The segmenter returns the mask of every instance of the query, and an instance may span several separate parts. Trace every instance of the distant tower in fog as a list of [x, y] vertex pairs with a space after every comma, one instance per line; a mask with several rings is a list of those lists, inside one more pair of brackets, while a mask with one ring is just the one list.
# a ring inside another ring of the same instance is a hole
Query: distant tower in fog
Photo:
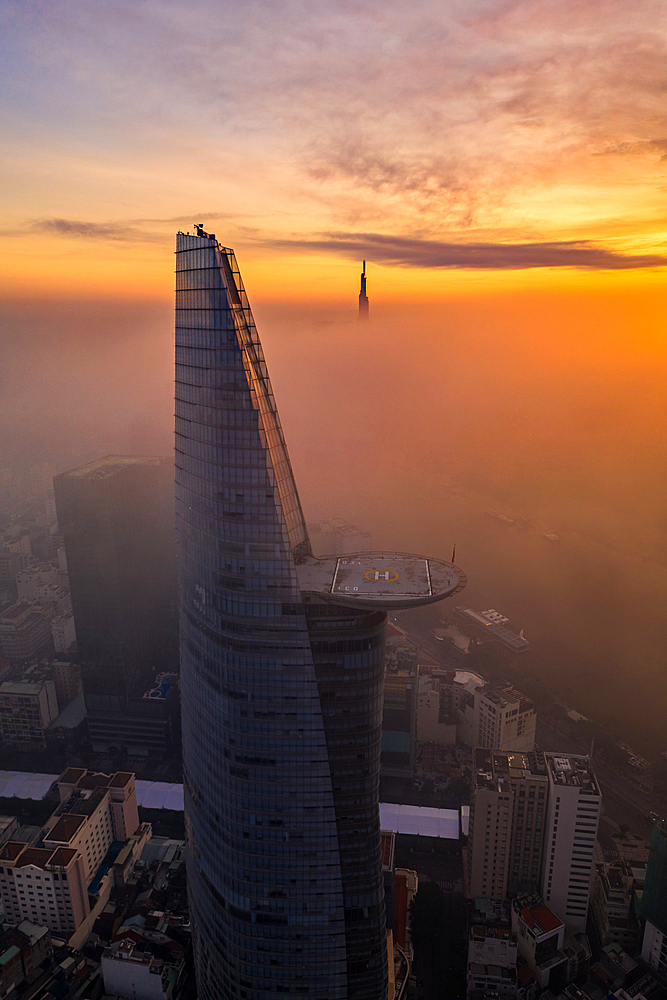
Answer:
[[366, 262], [363, 260], [363, 269], [361, 275], [361, 282], [359, 298], [359, 312], [358, 316], [359, 320], [368, 320], [369, 316], [369, 302], [366, 291]]

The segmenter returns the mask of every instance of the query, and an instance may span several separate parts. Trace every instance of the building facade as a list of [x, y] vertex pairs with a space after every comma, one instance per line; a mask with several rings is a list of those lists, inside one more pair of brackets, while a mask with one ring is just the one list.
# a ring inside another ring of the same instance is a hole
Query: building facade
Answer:
[[[128, 772], [117, 772], [112, 775], [90, 772], [85, 769], [69, 768], [59, 777], [58, 786], [61, 803], [45, 825], [37, 848], [10, 839], [0, 847], [0, 900], [9, 921], [16, 923], [27, 919], [69, 939], [96, 916], [96, 910], [90, 911], [104, 881], [107, 897], [114, 877], [102, 864], [112, 843], [126, 841], [140, 830], [134, 775]], [[84, 941], [90, 931], [84, 927]]]
[[[386, 940], [378, 802], [385, 609], [440, 599], [463, 585], [464, 577], [449, 565], [388, 553], [317, 560], [313, 557], [262, 350], [234, 255], [197, 227], [197, 234], [177, 236], [176, 369], [176, 491], [181, 630], [183, 756], [189, 892], [200, 1000], [264, 1000], [286, 991], [314, 1000], [384, 1000], [387, 988]], [[408, 595], [407, 581], [420, 579]]]
[[472, 746], [504, 751], [531, 752], [534, 748], [537, 717], [532, 700], [525, 696], [506, 680], [487, 684], [468, 693], [461, 701], [459, 712], [459, 739]]
[[590, 758], [586, 756], [545, 754], [549, 783], [549, 798], [541, 893], [546, 903], [563, 921], [570, 933], [585, 932], [594, 872], [594, 853], [601, 807], [601, 794]]
[[24, 749], [32, 749], [45, 746], [45, 731], [58, 715], [58, 706], [55, 686], [52, 680], [44, 680], [37, 683], [21, 682], [3, 682], [0, 686], [0, 734], [3, 743]]
[[18, 602], [0, 615], [0, 652], [5, 658], [15, 661], [25, 661], [50, 652], [52, 648], [50, 621], [52, 615], [48, 606], [32, 602]]
[[470, 851], [470, 898], [482, 897], [500, 901], [518, 893], [535, 892], [539, 888], [543, 864], [549, 784], [546, 765], [542, 755], [475, 749], [474, 754], [474, 780], [469, 835]]
[[103, 753], [114, 746], [139, 755], [170, 748], [172, 718], [156, 711], [143, 695], [153, 687], [156, 673], [177, 669], [178, 651], [175, 543], [173, 531], [173, 472], [171, 460], [162, 457], [110, 456], [58, 475], [53, 479], [59, 525], [64, 537], [76, 633], [92, 748]]

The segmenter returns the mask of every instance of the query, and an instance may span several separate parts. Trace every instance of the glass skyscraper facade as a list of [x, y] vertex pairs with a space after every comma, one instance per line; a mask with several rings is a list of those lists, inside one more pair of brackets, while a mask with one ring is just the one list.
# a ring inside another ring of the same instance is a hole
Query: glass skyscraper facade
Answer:
[[110, 455], [54, 477], [54, 489], [58, 520], [64, 539], [86, 705], [89, 738], [95, 750], [105, 752], [114, 747], [139, 755], [172, 750], [178, 735], [178, 701], [175, 684], [169, 684], [169, 698], [146, 697], [156, 686], [156, 676], [178, 671], [177, 573], [173, 526], [173, 475], [171, 458], [155, 456], [123, 456]]
[[[262, 1000], [288, 994], [318, 1000], [384, 1000], [388, 986], [378, 804], [385, 610], [374, 598], [354, 604], [349, 595], [332, 597], [334, 587], [299, 582], [303, 568], [324, 576], [328, 564], [313, 557], [261, 346], [233, 253], [199, 230], [193, 235], [178, 233], [176, 260], [176, 492], [181, 625], [182, 714], [188, 878], [199, 1000]], [[373, 569], [364, 574], [369, 586], [389, 586], [399, 573]], [[432, 601], [432, 568], [424, 561]], [[334, 582], [344, 577], [336, 563]]]

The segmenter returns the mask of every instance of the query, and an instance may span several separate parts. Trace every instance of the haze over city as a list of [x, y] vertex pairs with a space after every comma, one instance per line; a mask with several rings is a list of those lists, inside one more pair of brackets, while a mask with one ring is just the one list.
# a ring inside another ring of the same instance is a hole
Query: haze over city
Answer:
[[[581, 670], [596, 684], [596, 707], [657, 743], [665, 696], [662, 659], [666, 570], [664, 376], [665, 230], [664, 6], [656, 3], [425, 3], [406, 21], [404, 4], [358, 5], [122, 3], [6, 3], [1, 11], [6, 142], [3, 153], [2, 383], [4, 464], [55, 460], [62, 469], [101, 452], [170, 451], [172, 230], [201, 220], [238, 253], [259, 324], [309, 519], [340, 514], [361, 523], [378, 540], [398, 532], [406, 549], [448, 551], [456, 540], [473, 588], [559, 651], [550, 667], [580, 685], [587, 709], [593, 694]], [[481, 511], [489, 506], [563, 536], [560, 547], [486, 524]], [[362, 331], [353, 323], [360, 258], [368, 258], [372, 322]]]

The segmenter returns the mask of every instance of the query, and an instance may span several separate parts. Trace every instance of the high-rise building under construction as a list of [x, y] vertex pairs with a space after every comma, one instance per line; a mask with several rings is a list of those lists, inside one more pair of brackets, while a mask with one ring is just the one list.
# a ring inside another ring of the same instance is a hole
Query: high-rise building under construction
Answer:
[[199, 1000], [264, 1000], [288, 993], [316, 1000], [384, 1000], [388, 985], [378, 802], [385, 610], [436, 601], [463, 588], [465, 576], [450, 563], [389, 552], [313, 557], [262, 350], [233, 252], [197, 227], [195, 235], [177, 234], [176, 370], [176, 482], [180, 588], [184, 777], [189, 889]]

